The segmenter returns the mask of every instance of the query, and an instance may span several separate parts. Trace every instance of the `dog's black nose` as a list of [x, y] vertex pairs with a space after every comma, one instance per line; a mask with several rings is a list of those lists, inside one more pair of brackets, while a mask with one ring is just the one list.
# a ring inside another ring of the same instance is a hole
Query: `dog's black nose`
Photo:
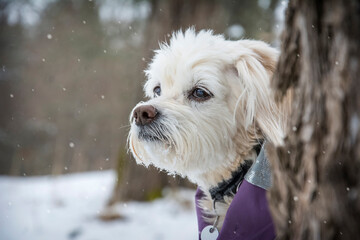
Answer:
[[156, 108], [155, 108], [151, 105], [143, 105], [134, 109], [133, 113], [133, 117], [135, 120], [136, 125], [145, 125], [150, 123], [154, 120], [158, 113]]

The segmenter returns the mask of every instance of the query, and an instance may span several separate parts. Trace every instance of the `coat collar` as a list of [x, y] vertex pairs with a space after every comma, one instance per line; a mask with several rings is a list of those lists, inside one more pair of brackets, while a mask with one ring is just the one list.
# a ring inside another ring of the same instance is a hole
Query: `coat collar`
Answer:
[[[210, 194], [213, 201], [215, 202], [219, 201], [223, 201], [225, 196], [228, 196], [235, 195], [239, 186], [242, 182], [246, 174], [250, 168], [252, 166], [253, 162], [252, 160], [245, 160], [238, 168], [236, 171], [232, 172], [232, 176], [230, 179], [222, 181], [223, 182], [218, 183], [218, 185], [209, 189]], [[262, 146], [262, 142], [260, 143], [254, 147], [254, 151], [255, 150], [257, 155], [259, 155]]]

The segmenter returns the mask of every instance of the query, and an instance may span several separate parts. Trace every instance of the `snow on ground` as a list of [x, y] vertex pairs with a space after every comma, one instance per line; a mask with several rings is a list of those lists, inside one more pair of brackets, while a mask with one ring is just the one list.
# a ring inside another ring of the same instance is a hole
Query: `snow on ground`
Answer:
[[133, 202], [123, 203], [116, 206], [116, 210], [125, 217], [123, 220], [103, 221], [98, 218], [98, 214], [102, 211], [111, 193], [116, 176], [113, 171], [72, 174], [63, 176], [19, 177], [0, 176], [0, 240], [7, 240], [122, 240], [189, 240], [197, 238], [197, 230], [196, 217], [193, 202], [195, 192], [191, 190], [182, 190], [177, 193], [167, 194], [164, 198], [148, 203]]

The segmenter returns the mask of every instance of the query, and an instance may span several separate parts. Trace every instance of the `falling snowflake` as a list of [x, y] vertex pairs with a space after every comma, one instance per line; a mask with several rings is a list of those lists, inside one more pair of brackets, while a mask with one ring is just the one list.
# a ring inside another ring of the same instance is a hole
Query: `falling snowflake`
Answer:
[[69, 145], [71, 148], [74, 148], [75, 144], [72, 142], [70, 142]]
[[47, 37], [49, 40], [52, 39], [52, 34], [47, 34]]

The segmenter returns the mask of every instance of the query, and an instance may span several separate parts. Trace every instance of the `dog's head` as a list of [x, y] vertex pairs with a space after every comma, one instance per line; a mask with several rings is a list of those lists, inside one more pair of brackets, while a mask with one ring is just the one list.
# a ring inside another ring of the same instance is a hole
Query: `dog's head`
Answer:
[[267, 139], [275, 144], [280, 144], [282, 140], [282, 130], [279, 112], [270, 92], [269, 82], [276, 64], [278, 52], [263, 42], [250, 40], [228, 41], [219, 35], [215, 35], [210, 31], [200, 31], [197, 35], [193, 29], [173, 34], [169, 44], [161, 44], [160, 49], [155, 51], [155, 55], [146, 72], [147, 80], [144, 88], [148, 101], [139, 103], [133, 110], [130, 117], [131, 127], [129, 138], [129, 147], [137, 162], [147, 165], [152, 164], [160, 168], [183, 175], [198, 174], [215, 170], [219, 167], [225, 167], [240, 156], [246, 156], [257, 143], [258, 139]]

